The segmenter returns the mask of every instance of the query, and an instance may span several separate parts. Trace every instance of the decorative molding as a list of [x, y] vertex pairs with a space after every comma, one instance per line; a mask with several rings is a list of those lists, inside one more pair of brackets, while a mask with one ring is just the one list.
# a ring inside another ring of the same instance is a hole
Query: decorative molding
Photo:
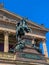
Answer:
[[39, 35], [30, 33], [25, 33], [25, 35], [26, 35], [38, 38], [42, 39], [46, 39], [46, 37], [44, 36]]
[[[20, 20], [22, 20], [22, 17], [12, 13], [6, 10], [2, 9], [0, 9], [0, 11], [1, 11], [7, 14], [8, 15], [9, 15], [16, 18]], [[44, 31], [48, 32], [49, 30], [35, 23], [28, 20], [27, 21], [28, 24], [33, 26], [33, 25], [38, 28], [39, 28]], [[16, 22], [15, 23], [16, 25]]]
[[4, 59], [11, 60], [15, 60], [15, 54], [8, 53], [2, 52], [0, 52], [0, 59]]

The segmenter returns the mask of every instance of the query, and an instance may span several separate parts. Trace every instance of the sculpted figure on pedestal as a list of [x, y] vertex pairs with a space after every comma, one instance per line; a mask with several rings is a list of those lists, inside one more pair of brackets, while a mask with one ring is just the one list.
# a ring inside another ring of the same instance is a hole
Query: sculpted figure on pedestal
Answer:
[[11, 49], [10, 51], [14, 52], [19, 51], [25, 47], [25, 40], [22, 40], [22, 36], [26, 35], [25, 34], [26, 31], [28, 33], [30, 30], [27, 25], [27, 23], [25, 19], [22, 19], [21, 21], [16, 24], [16, 38], [18, 43], [16, 44], [13, 50]]
[[[27, 33], [32, 30], [28, 27], [26, 19], [22, 19], [21, 21], [16, 24], [16, 35], [17, 43], [12, 50], [11, 48], [10, 51], [11, 52], [22, 51], [24, 48], [26, 43], [24, 39], [22, 39], [22, 36], [25, 36], [25, 33]], [[38, 47], [35, 43], [32, 47], [36, 49], [37, 51], [41, 53], [41, 51], [39, 47]]]

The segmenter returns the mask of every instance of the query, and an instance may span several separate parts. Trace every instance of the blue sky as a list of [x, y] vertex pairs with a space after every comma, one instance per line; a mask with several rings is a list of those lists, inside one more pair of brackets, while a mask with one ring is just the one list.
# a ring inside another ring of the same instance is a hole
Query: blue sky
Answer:
[[[27, 18], [38, 24], [45, 24], [43, 25], [47, 28], [49, 28], [49, 0], [0, 0], [0, 2], [4, 2], [4, 8], [10, 11], [19, 15], [23, 17], [29, 17]], [[49, 34], [48, 32], [46, 36], [47, 37], [46, 46], [47, 44], [48, 52], [49, 55]]]

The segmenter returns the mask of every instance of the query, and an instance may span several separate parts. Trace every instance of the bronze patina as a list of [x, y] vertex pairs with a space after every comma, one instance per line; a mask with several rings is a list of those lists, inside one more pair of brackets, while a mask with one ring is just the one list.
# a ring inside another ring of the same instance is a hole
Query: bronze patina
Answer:
[[[27, 33], [31, 31], [32, 30], [28, 27], [26, 19], [23, 18], [23, 19], [16, 24], [16, 38], [18, 43], [14, 46], [14, 48], [9, 50], [9, 52], [12, 52], [21, 51], [25, 48], [26, 42], [23, 38], [22, 40], [22, 36], [25, 36], [25, 33]], [[40, 47], [35, 44], [32, 44], [32, 47], [39, 52], [42, 53], [41, 49], [40, 48]], [[27, 43], [28, 43], [28, 42], [27, 41]]]

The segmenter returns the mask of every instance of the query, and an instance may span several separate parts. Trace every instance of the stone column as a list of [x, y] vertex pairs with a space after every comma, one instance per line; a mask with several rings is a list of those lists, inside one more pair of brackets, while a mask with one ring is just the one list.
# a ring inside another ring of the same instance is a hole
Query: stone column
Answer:
[[4, 52], [8, 52], [9, 48], [8, 36], [8, 32], [5, 32], [4, 35]]
[[34, 38], [33, 36], [32, 43], [33, 45], [35, 43]]
[[46, 44], [46, 40], [44, 38], [43, 43], [43, 48], [45, 57], [48, 57], [48, 54]]

